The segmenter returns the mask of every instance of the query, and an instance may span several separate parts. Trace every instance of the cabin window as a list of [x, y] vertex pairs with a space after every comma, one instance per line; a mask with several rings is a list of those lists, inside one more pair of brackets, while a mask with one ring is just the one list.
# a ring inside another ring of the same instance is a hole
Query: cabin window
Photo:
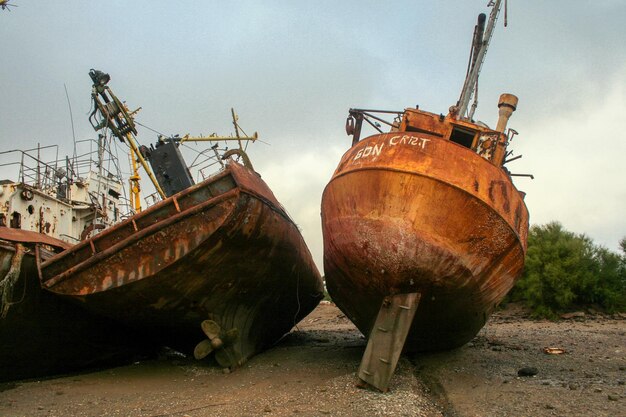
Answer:
[[471, 148], [474, 139], [475, 133], [474, 131], [459, 128], [455, 127], [452, 132], [450, 136], [450, 141], [457, 143], [467, 148]]
[[112, 189], [109, 189], [108, 192], [109, 195], [116, 199], [119, 199], [120, 195], [120, 193]]
[[11, 228], [20, 229], [21, 227], [21, 217], [20, 213], [16, 212], [13, 212], [11, 216], [10, 225]]

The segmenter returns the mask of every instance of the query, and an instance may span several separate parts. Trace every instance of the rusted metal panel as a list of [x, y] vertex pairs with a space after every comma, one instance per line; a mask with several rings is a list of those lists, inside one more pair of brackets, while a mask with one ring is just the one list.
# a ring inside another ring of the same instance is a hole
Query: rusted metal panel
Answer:
[[0, 239], [15, 242], [29, 243], [38, 244], [36, 243], [45, 244], [56, 248], [65, 249], [69, 249], [72, 245], [68, 243], [44, 234], [33, 232], [27, 230], [8, 228], [10, 227], [0, 227]]
[[163, 336], [167, 344], [189, 351], [205, 337], [200, 325], [206, 319], [213, 320], [226, 330], [236, 328], [238, 333], [235, 348], [240, 362], [273, 343], [314, 308], [322, 297], [322, 281], [297, 226], [289, 218], [266, 185], [257, 174], [231, 161], [222, 173], [163, 201], [126, 222], [113, 227], [41, 265], [43, 285], [52, 291], [75, 300], [93, 312], [142, 329], [151, 329]]
[[406, 350], [428, 350], [454, 347], [469, 341], [485, 323], [487, 317], [519, 277], [523, 267], [528, 225], [528, 212], [521, 196], [504, 171], [471, 150], [443, 138], [423, 132], [393, 132], [369, 137], [352, 147], [343, 157], [322, 197], [322, 222], [324, 238], [324, 261], [326, 282], [332, 298], [365, 335], [369, 333], [383, 297], [394, 294], [420, 292], [422, 299], [405, 346]]

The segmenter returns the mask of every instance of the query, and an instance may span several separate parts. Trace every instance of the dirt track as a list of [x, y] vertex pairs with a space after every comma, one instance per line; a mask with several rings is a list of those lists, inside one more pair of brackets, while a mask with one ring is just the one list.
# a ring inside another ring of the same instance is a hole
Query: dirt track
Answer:
[[[498, 313], [471, 343], [457, 350], [402, 358], [387, 394], [355, 388], [355, 376], [365, 345], [363, 337], [333, 304], [322, 304], [275, 347], [255, 357], [241, 369], [227, 373], [208, 363], [200, 363], [173, 353], [163, 355], [158, 359], [143, 360], [127, 366], [37, 381], [23, 381], [0, 385], [0, 416], [262, 416], [444, 416], [448, 417], [489, 416], [626, 416], [626, 321], [623, 317], [587, 316], [555, 323], [527, 320], [519, 310], [511, 309]], [[552, 355], [543, 352], [543, 347], [558, 347], [567, 350], [566, 354]], [[518, 370], [524, 367], [535, 367], [536, 376], [519, 377]]]

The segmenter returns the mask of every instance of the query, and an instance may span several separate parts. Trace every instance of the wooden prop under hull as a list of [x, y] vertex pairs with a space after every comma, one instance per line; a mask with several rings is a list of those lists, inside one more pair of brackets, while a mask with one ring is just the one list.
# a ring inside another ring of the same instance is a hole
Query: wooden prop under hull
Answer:
[[365, 352], [357, 374], [360, 380], [384, 392], [388, 392], [388, 385], [395, 369], [412, 324], [416, 309], [419, 304], [420, 294], [416, 293], [400, 294], [385, 297], [378, 313], [375, 323], [371, 330]]
[[511, 288], [523, 269], [528, 223], [528, 213], [521, 196], [504, 172], [468, 149], [433, 135], [418, 133], [396, 132], [372, 136], [361, 141], [344, 155], [322, 197], [322, 222], [324, 238], [324, 261], [326, 284], [333, 300], [365, 335], [369, 335], [384, 297], [404, 293], [420, 293], [421, 299], [404, 348], [406, 352], [455, 348], [471, 340], [484, 324], [488, 316]]
[[41, 265], [43, 285], [54, 292], [71, 298], [93, 312], [139, 328], [160, 334], [164, 343], [187, 352], [206, 337], [200, 324], [207, 319], [217, 324], [223, 333], [236, 329], [237, 336], [228, 347], [231, 359], [228, 366], [240, 364], [252, 355], [274, 343], [317, 305], [323, 294], [321, 277], [298, 229], [257, 174], [231, 161], [222, 173], [179, 193], [55, 257]]
[[38, 377], [67, 372], [105, 364], [118, 364], [132, 359], [137, 353], [146, 349], [128, 330], [109, 320], [89, 314], [79, 307], [41, 288], [37, 272], [35, 256], [37, 246], [46, 248], [38, 251], [43, 257], [50, 257], [56, 251], [60, 251], [69, 247], [66, 243], [42, 234], [16, 229], [0, 227], [0, 283], [2, 300], [0, 308], [0, 381]]

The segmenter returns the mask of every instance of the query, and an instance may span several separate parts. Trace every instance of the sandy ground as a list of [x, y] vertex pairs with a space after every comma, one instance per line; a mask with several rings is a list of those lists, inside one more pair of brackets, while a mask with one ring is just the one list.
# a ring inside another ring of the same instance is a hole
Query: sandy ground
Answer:
[[[622, 316], [609, 317], [596, 314], [556, 322], [528, 320], [522, 311], [512, 308], [497, 313], [471, 343], [453, 351], [401, 357], [389, 391], [385, 394], [357, 388], [355, 374], [365, 347], [365, 339], [333, 304], [322, 304], [275, 347], [255, 357], [241, 368], [231, 372], [225, 372], [210, 363], [197, 362], [173, 352], [165, 352], [158, 358], [140, 360], [127, 366], [41, 380], [20, 381], [0, 385], [0, 416], [188, 416], [438, 416], [453, 417], [476, 416], [626, 416], [626, 318]], [[567, 353], [558, 355], [544, 354], [544, 347], [564, 348]], [[535, 376], [518, 376], [518, 370], [531, 366], [537, 371]]]

